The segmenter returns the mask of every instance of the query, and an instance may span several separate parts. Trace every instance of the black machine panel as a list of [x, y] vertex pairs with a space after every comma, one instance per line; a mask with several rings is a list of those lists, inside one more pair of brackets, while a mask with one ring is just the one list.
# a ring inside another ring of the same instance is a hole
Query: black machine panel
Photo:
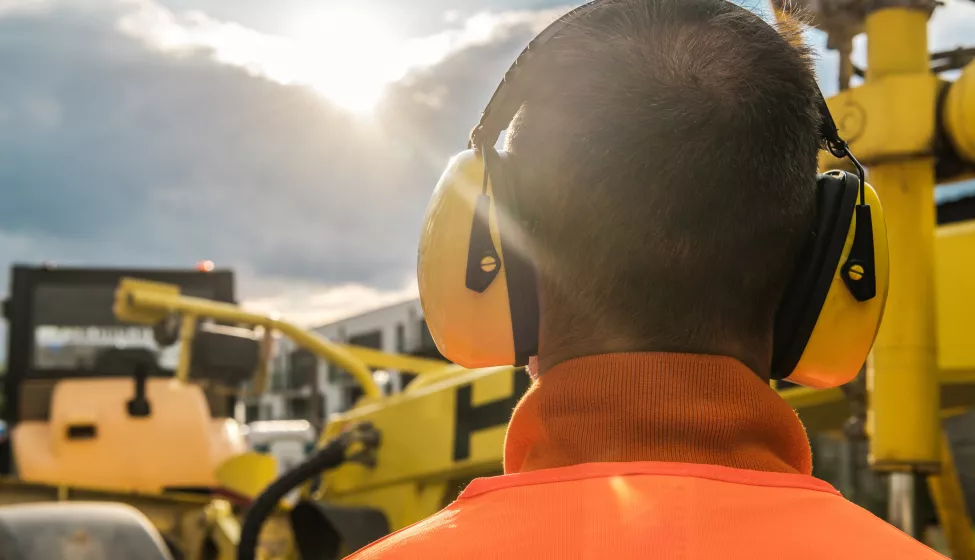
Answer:
[[[45, 283], [35, 285], [31, 297], [30, 314], [33, 333], [30, 372], [42, 376], [49, 371], [74, 372], [84, 376], [86, 371], [96, 369], [104, 351], [116, 348], [141, 348], [157, 351], [150, 326], [123, 324], [116, 319], [112, 310], [116, 284], [87, 282], [80, 284], [60, 282]], [[218, 285], [187, 285], [182, 291], [187, 295], [217, 300]]]
[[94, 269], [78, 268], [55, 268], [15, 266], [11, 275], [10, 295], [5, 305], [5, 312], [8, 322], [8, 370], [11, 375], [23, 379], [51, 379], [94, 375], [100, 353], [111, 348], [144, 348], [158, 351], [150, 327], [120, 323], [113, 314], [114, 293], [118, 283], [124, 276], [179, 285], [182, 292], [188, 295], [234, 303], [233, 275], [231, 271]]
[[[117, 320], [112, 311], [117, 283], [87, 282], [82, 284], [59, 282], [53, 277], [51, 282], [38, 283], [34, 288], [32, 296], [32, 316], [35, 325], [55, 325], [63, 327], [87, 327], [91, 326], [108, 327], [124, 325]], [[182, 288], [184, 294], [192, 296], [215, 299], [220, 288], [215, 282], [201, 284], [195, 282]], [[186, 279], [196, 279], [199, 275], [194, 272]]]

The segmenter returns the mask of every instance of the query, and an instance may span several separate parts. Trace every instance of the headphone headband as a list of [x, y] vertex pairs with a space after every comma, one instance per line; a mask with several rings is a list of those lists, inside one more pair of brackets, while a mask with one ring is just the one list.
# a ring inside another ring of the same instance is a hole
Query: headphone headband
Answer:
[[478, 124], [471, 133], [469, 148], [479, 149], [484, 146], [493, 146], [497, 141], [502, 131], [506, 129], [525, 100], [523, 95], [516, 95], [523, 82], [519, 77], [524, 67], [544, 45], [551, 41], [566, 25], [570, 20], [584, 15], [598, 4], [601, 0], [593, 0], [568, 12], [554, 21], [529, 42], [506, 72], [482, 113]]
[[[588, 15], [602, 0], [593, 0], [571, 10], [552, 23], [530, 41], [506, 72], [482, 113], [478, 123], [471, 133], [468, 148], [480, 149], [486, 146], [494, 146], [503, 130], [507, 128], [525, 100], [526, 79], [521, 77], [524, 67], [533, 59], [535, 54], [560, 33], [570, 21]], [[857, 170], [861, 185], [860, 202], [864, 201], [862, 186], [865, 182], [865, 174], [863, 168], [850, 151], [846, 142], [841, 138], [822, 92], [817, 88], [817, 104], [821, 119], [820, 128], [820, 136], [825, 148], [836, 158], [849, 158]]]

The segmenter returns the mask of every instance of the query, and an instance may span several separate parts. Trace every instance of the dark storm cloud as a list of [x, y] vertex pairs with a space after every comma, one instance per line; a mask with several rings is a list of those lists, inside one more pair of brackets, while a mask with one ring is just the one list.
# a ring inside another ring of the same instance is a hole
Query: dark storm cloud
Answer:
[[[355, 120], [305, 88], [284, 86], [217, 63], [205, 52], [176, 56], [151, 50], [138, 40], [116, 33], [112, 17], [61, 8], [49, 13], [0, 18], [0, 176], [0, 259], [144, 265], [187, 265], [205, 257], [265, 277], [313, 279], [324, 284], [355, 282], [399, 288], [415, 266], [415, 242], [426, 200], [447, 158], [461, 147], [483, 102], [508, 62], [532, 34], [528, 26], [514, 26], [495, 43], [468, 49], [392, 90], [379, 122]], [[436, 109], [429, 105], [432, 95], [439, 101]]]

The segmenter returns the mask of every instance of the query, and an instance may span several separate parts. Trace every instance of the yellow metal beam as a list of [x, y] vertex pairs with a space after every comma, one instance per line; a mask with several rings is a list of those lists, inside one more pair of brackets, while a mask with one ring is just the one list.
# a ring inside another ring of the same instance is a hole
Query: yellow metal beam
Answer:
[[[850, 145], [852, 151], [862, 163], [869, 166], [876, 164], [929, 156], [933, 147], [936, 128], [933, 113], [940, 85], [938, 79], [930, 73], [915, 73], [883, 75], [873, 78], [877, 72], [871, 67], [870, 79], [862, 86], [840, 92], [826, 101], [841, 135]], [[847, 162], [823, 155], [820, 162], [826, 169], [838, 168], [852, 170]], [[916, 107], [931, 107], [932, 113], [918, 111]]]
[[217, 321], [258, 326], [279, 331], [300, 346], [307, 349], [319, 357], [337, 365], [354, 377], [362, 388], [366, 398], [372, 400], [382, 398], [382, 393], [372, 376], [372, 372], [366, 364], [340, 345], [331, 342], [321, 336], [290, 323], [267, 315], [245, 311], [232, 304], [201, 298], [180, 295], [178, 290], [167, 289], [168, 285], [131, 278], [123, 278], [116, 291], [114, 311], [119, 320], [144, 324], [154, 324], [169, 314], [178, 314], [182, 316], [204, 317]]
[[844, 396], [841, 390], [837, 388], [822, 390], [803, 387], [797, 387], [783, 390], [779, 392], [780, 396], [794, 409], [799, 410], [816, 406], [842, 401]]
[[951, 550], [953, 560], [975, 560], [975, 539], [973, 539], [972, 526], [953, 456], [946, 437], [941, 434], [941, 472], [928, 478], [928, 486], [938, 514], [942, 529]]
[[[933, 157], [917, 155], [909, 159], [896, 154], [888, 161], [878, 152], [869, 175], [883, 202], [887, 224], [891, 266], [888, 302], [868, 372], [869, 406], [867, 428], [870, 439], [870, 460], [875, 469], [893, 471], [937, 471], [940, 460], [939, 389], [937, 371], [937, 344], [935, 328], [934, 243], [935, 223], [933, 193], [935, 173]], [[927, 47], [927, 12], [908, 8], [884, 8], [869, 13], [866, 23], [869, 70], [866, 84], [915, 83], [918, 88], [930, 75]], [[920, 122], [912, 114], [932, 120], [935, 114], [934, 97], [924, 92], [914, 92], [917, 103], [908, 113], [897, 109], [899, 104], [884, 105], [892, 112], [878, 115], [891, 137], [886, 140], [893, 146], [915, 145], [921, 139], [931, 142], [929, 135], [934, 123]], [[934, 143], [926, 147], [930, 155]]]
[[349, 353], [370, 367], [378, 369], [384, 369], [421, 374], [425, 374], [442, 370], [450, 366], [450, 363], [440, 360], [429, 359], [385, 352], [365, 347], [352, 345], [341, 345]]

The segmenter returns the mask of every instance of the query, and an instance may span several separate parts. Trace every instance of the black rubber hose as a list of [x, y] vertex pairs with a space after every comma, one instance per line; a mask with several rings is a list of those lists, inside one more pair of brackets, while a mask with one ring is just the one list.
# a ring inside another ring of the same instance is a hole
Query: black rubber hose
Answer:
[[237, 560], [255, 560], [260, 531], [267, 518], [286, 494], [306, 481], [325, 470], [335, 468], [343, 463], [349, 442], [346, 438], [339, 437], [330, 442], [313, 456], [284, 474], [267, 487], [252, 503], [248, 510], [241, 530], [237, 553]]

